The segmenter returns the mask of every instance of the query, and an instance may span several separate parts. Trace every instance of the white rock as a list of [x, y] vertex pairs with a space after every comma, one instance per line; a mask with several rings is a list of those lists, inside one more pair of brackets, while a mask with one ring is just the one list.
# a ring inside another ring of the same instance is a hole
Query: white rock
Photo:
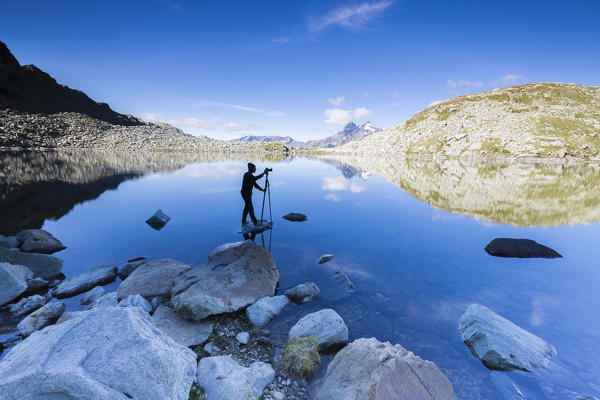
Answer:
[[244, 344], [244, 345], [248, 343], [250, 336], [248, 332], [242, 332], [236, 335], [236, 339], [239, 343]]
[[94, 268], [81, 274], [60, 283], [53, 291], [53, 296], [60, 298], [70, 297], [87, 291], [97, 286], [107, 284], [112, 282], [116, 279], [117, 269], [116, 265], [102, 265]]
[[288, 307], [290, 303], [289, 299], [283, 295], [271, 297], [267, 296], [260, 299], [246, 309], [246, 315], [254, 327], [258, 329], [262, 328]]
[[199, 322], [190, 321], [182, 318], [173, 310], [168, 306], [160, 305], [153, 314], [153, 321], [156, 326], [178, 343], [187, 347], [201, 344], [205, 342], [213, 331], [214, 323], [210, 318]]
[[119, 286], [117, 291], [119, 300], [134, 294], [138, 294], [148, 299], [156, 296], [169, 298], [174, 284], [173, 279], [179, 275], [191, 269], [191, 265], [172, 259], [160, 259], [143, 264], [135, 269]]
[[144, 298], [138, 294], [134, 295], [131, 295], [124, 299], [119, 302], [118, 307], [138, 307], [145, 311], [149, 313], [152, 311], [152, 307], [150, 303]]
[[0, 263], [0, 306], [8, 303], [23, 293], [28, 289], [27, 280], [32, 279], [34, 275], [33, 272], [26, 267], [21, 265], [17, 265], [6, 263]]
[[10, 312], [16, 315], [25, 315], [45, 305], [50, 300], [49, 296], [34, 295], [32, 296], [23, 298], [17, 303], [9, 305]]
[[60, 302], [49, 303], [26, 317], [18, 324], [17, 328], [24, 337], [31, 335], [32, 333], [56, 322], [63, 313], [66, 307], [64, 303]]
[[105, 292], [104, 288], [100, 286], [96, 286], [96, 287], [89, 291], [83, 294], [80, 298], [80, 304], [84, 305], [88, 305], [90, 304], [105, 294]]
[[89, 310], [100, 307], [115, 307], [118, 305], [117, 292], [110, 292], [103, 295], [91, 303], [86, 309]]
[[318, 340], [321, 349], [337, 345], [346, 344], [348, 341], [348, 329], [342, 318], [332, 309], [324, 309], [313, 313], [309, 314], [301, 318], [289, 331], [289, 340], [301, 336], [312, 336]]
[[0, 248], [0, 262], [6, 262], [12, 264], [22, 265], [28, 268], [37, 276], [47, 280], [54, 278], [60, 275], [63, 264], [63, 260], [54, 256], [43, 254], [21, 252], [19, 249], [6, 249]]

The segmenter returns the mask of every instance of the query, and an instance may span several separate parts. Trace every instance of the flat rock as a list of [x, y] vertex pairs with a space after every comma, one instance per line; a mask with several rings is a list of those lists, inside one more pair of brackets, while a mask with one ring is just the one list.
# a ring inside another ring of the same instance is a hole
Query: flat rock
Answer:
[[536, 241], [528, 239], [496, 238], [491, 241], [485, 248], [486, 252], [493, 256], [504, 257], [531, 258], [561, 258], [562, 256], [554, 250], [536, 242]]
[[264, 297], [258, 300], [257, 302], [246, 308], [246, 315], [255, 328], [260, 329], [267, 325], [272, 320], [290, 305], [290, 301], [285, 295], [278, 295], [280, 296], [268, 297]]
[[[201, 320], [211, 315], [233, 312], [255, 303], [260, 298], [273, 295], [279, 276], [274, 260], [270, 253], [261, 246], [249, 240], [220, 246], [208, 256], [207, 263], [191, 270], [175, 279], [175, 284], [171, 293], [172, 297], [171, 302], [175, 310], [186, 319]], [[141, 266], [136, 272], [145, 267]]]
[[175, 341], [180, 344], [187, 347], [198, 345], [206, 342], [213, 330], [214, 323], [211, 319], [195, 322], [187, 320], [181, 317], [173, 310], [169, 307], [160, 304], [153, 315], [152, 318], [155, 325]]
[[49, 282], [46, 280], [40, 277], [34, 277], [36, 278], [28, 279], [27, 281], [28, 291], [31, 291], [43, 288], [48, 286]]
[[302, 222], [307, 220], [307, 216], [303, 214], [299, 213], [289, 213], [281, 217], [289, 221], [296, 222]]
[[136, 269], [147, 262], [146, 258], [140, 257], [139, 258], [130, 260], [119, 269], [118, 273], [119, 279], [124, 280]]
[[191, 265], [172, 259], [160, 259], [143, 264], [135, 269], [119, 286], [117, 292], [119, 300], [134, 294], [138, 294], [148, 299], [159, 296], [169, 298], [174, 284], [174, 278], [183, 273], [191, 269]]
[[264, 389], [267, 385], [273, 381], [275, 373], [271, 365], [261, 362], [254, 362], [248, 367], [241, 366], [229, 356], [203, 357], [198, 364], [197, 376], [198, 384], [206, 393], [207, 400], [247, 400], [249, 394], [257, 398], [261, 397]]
[[17, 327], [21, 334], [26, 337], [32, 334], [32, 333], [56, 322], [64, 312], [66, 307], [64, 303], [60, 302], [56, 302], [54, 303], [48, 303], [36, 311], [30, 314], [19, 323]]
[[323, 264], [328, 262], [332, 260], [336, 256], [333, 254], [325, 254], [321, 256], [318, 262], [318, 264]]
[[320, 295], [320, 291], [318, 286], [313, 282], [305, 282], [285, 291], [284, 294], [286, 296], [293, 302], [297, 304], [305, 304], [314, 301], [318, 299]]
[[97, 286], [107, 284], [112, 282], [116, 279], [117, 271], [117, 267], [114, 265], [102, 265], [94, 268], [81, 274], [60, 283], [53, 291], [53, 297], [62, 298], [71, 297], [89, 290]]
[[20, 232], [17, 236], [20, 246], [20, 250], [23, 252], [30, 252], [34, 253], [51, 254], [66, 249], [66, 247], [57, 239], [48, 232], [40, 229], [29, 229]]
[[147, 400], [187, 400], [196, 371], [196, 355], [190, 350], [176, 343], [152, 324], [148, 314], [136, 308], [113, 307], [96, 309], [82, 313], [69, 320], [33, 334], [13, 348], [0, 365], [0, 396], [3, 400], [46, 399], [116, 400], [140, 399]]
[[22, 265], [13, 264], [2, 262], [0, 265], [0, 306], [8, 303], [18, 297], [28, 289], [27, 281], [33, 278], [33, 271]]
[[325, 349], [329, 347], [346, 344], [348, 341], [348, 329], [342, 318], [333, 309], [325, 309], [308, 314], [300, 319], [289, 331], [289, 340], [301, 336], [312, 336], [318, 340], [321, 349]]
[[146, 220], [146, 223], [154, 229], [156, 230], [160, 230], [169, 222], [171, 218], [167, 215], [160, 209], [158, 209], [153, 216]]
[[480, 304], [472, 304], [461, 317], [459, 321], [459, 328], [463, 341], [469, 348], [474, 356], [482, 361], [484, 365], [491, 369], [508, 371], [517, 369], [527, 371], [531, 371], [536, 368], [545, 367], [556, 354], [555, 348], [547, 343], [542, 339], [523, 329]]
[[44, 254], [30, 253], [23, 252], [17, 249], [6, 249], [0, 248], [0, 262], [6, 262], [12, 264], [24, 265], [30, 269], [34, 274], [46, 280], [50, 280], [60, 275], [63, 264], [63, 260], [54, 256]]
[[116, 307], [118, 304], [117, 292], [110, 292], [103, 295], [97, 299], [90, 303], [86, 309], [89, 310], [96, 308], [103, 307]]
[[88, 305], [90, 304], [105, 294], [105, 289], [101, 286], [96, 286], [91, 290], [83, 294], [80, 298], [80, 304], [84, 305]]
[[50, 296], [33, 295], [29, 297], [23, 298], [18, 302], [9, 306], [10, 312], [14, 314], [19, 316], [28, 314], [35, 310], [39, 309], [46, 304], [50, 300]]
[[152, 307], [150, 303], [144, 298], [138, 294], [134, 295], [131, 295], [124, 299], [119, 302], [118, 305], [120, 307], [138, 307], [145, 311], [149, 313], [152, 311]]
[[338, 352], [328, 367], [325, 376], [314, 385], [314, 400], [410, 400], [456, 400], [453, 389], [449, 381], [439, 370], [434, 363], [422, 359], [397, 344], [393, 346], [388, 342], [383, 343], [374, 338], [362, 338], [354, 341]]

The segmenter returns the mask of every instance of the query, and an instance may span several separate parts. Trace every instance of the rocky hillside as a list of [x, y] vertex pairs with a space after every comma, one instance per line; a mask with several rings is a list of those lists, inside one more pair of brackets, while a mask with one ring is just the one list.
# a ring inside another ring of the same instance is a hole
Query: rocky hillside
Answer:
[[248, 136], [243, 136], [243, 137], [231, 140], [233, 142], [262, 142], [267, 143], [274, 142], [282, 144], [288, 146], [295, 147], [299, 148], [304, 146], [303, 142], [295, 140], [289, 136], [258, 136], [250, 135]]
[[554, 83], [535, 83], [497, 89], [482, 93], [455, 97], [428, 108], [399, 125], [341, 147], [339, 151], [354, 152], [379, 152], [391, 154], [438, 155], [499, 158], [527, 158], [531, 157], [558, 158], [568, 157], [600, 160], [600, 87], [590, 87], [572, 84]]

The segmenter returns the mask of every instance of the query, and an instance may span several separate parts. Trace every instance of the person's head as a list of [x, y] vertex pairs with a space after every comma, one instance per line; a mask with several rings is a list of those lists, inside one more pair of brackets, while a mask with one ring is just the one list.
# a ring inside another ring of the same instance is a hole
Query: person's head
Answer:
[[256, 166], [252, 163], [248, 163], [247, 165], [248, 167], [248, 171], [252, 172], [253, 174], [256, 170]]

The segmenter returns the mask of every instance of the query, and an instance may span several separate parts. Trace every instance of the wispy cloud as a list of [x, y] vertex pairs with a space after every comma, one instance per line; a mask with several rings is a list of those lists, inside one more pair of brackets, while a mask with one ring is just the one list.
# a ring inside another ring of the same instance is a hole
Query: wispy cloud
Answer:
[[191, 117], [176, 119], [170, 119], [164, 118], [157, 114], [147, 113], [142, 115], [142, 119], [151, 122], [157, 122], [166, 123], [181, 128], [194, 128], [198, 130], [209, 131], [231, 132], [248, 131], [255, 131], [260, 129], [256, 126], [247, 124], [241, 124], [229, 121], [224, 121], [219, 118], [205, 119], [200, 119]]
[[364, 185], [356, 182], [352, 182], [343, 176], [336, 176], [332, 177], [324, 177], [322, 187], [321, 185], [322, 190], [329, 191], [340, 191], [349, 190], [353, 193], [360, 193], [366, 190], [368, 188]]
[[329, 193], [324, 196], [324, 197], [327, 201], [328, 200], [335, 202], [340, 202], [341, 199], [340, 198], [337, 194], [333, 193]]
[[344, 96], [339, 96], [341, 97], [329, 98], [328, 100], [329, 104], [336, 106], [338, 106], [344, 103], [346, 99], [345, 98]]
[[451, 90], [454, 89], [464, 87], [472, 87], [479, 88], [484, 86], [483, 82], [478, 81], [464, 80], [460, 80], [448, 79], [447, 82], [447, 88]]
[[366, 23], [382, 14], [385, 9], [392, 5], [393, 1], [389, 0], [379, 0], [381, 1], [367, 2], [358, 4], [341, 6], [330, 11], [320, 16], [309, 19], [307, 26], [308, 31], [317, 32], [327, 27], [336, 25], [352, 29], [362, 29]]
[[197, 100], [193, 101], [193, 105], [204, 107], [210, 107], [227, 108], [237, 110], [263, 114], [274, 117], [281, 117], [286, 115], [282, 112], [277, 110], [269, 109], [265, 109], [245, 106], [220, 102], [216, 101], [206, 100]]
[[338, 108], [329, 109], [323, 110], [326, 117], [325, 122], [331, 124], [344, 125], [348, 123], [354, 119], [359, 119], [364, 118], [372, 114], [372, 111], [363, 107], [358, 107], [354, 109], [346, 110]]

